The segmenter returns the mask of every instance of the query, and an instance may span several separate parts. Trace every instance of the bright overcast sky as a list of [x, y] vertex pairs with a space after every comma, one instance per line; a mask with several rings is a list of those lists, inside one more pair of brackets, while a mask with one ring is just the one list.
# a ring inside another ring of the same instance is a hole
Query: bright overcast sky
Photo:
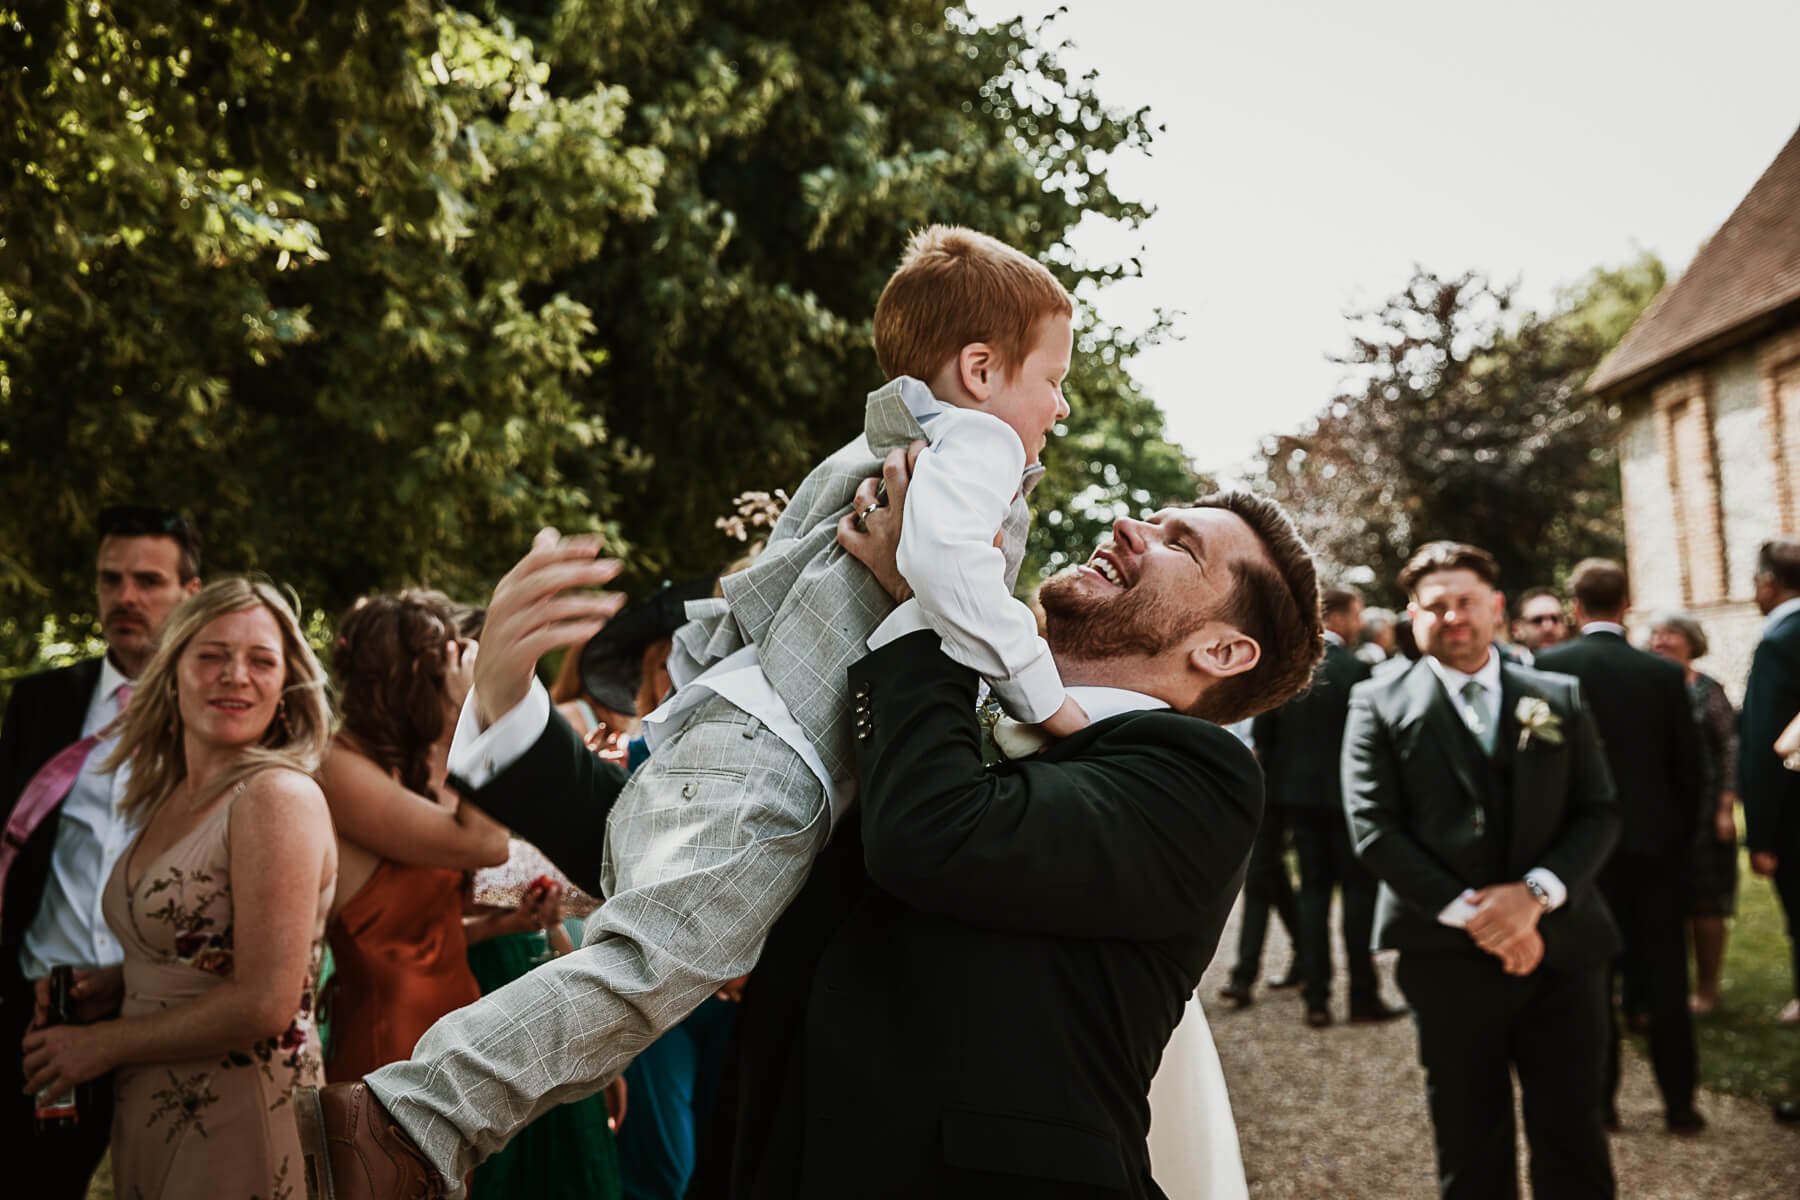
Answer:
[[[1110, 321], [1141, 327], [1156, 306], [1179, 311], [1176, 341], [1141, 354], [1133, 370], [1167, 415], [1170, 432], [1202, 468], [1234, 469], [1267, 433], [1296, 429], [1330, 400], [1343, 372], [1326, 358], [1347, 346], [1344, 310], [1379, 300], [1404, 284], [1415, 262], [1446, 275], [1472, 268], [1520, 285], [1525, 302], [1539, 306], [1595, 265], [1620, 263], [1647, 247], [1677, 271], [1725, 218], [1800, 123], [1800, 4], [1792, 0], [1712, 0], [1708, 3], [1516, 0], [1508, 5], [1382, 1], [1221, 3], [1216, 0], [1072, 0], [1053, 28], [1076, 45], [1062, 59], [1076, 73], [1097, 69], [1099, 95], [1113, 109], [1147, 105], [1165, 128], [1148, 157], [1121, 159], [1111, 168], [1116, 189], [1159, 210], [1134, 238], [1089, 221], [1074, 240], [1077, 251], [1097, 259], [1144, 249], [1144, 277], [1108, 289], [1100, 307]], [[972, 10], [985, 21], [1042, 16], [1056, 4], [976, 0]]]

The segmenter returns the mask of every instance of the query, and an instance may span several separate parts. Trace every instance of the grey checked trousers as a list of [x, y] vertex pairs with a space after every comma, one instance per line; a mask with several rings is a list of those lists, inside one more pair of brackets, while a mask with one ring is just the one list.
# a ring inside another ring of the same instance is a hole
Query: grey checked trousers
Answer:
[[366, 1078], [369, 1088], [453, 1186], [543, 1112], [603, 1089], [648, 1044], [691, 1012], [717, 985], [750, 971], [775, 920], [798, 892], [830, 831], [825, 789], [799, 756], [750, 715], [714, 696], [631, 777], [609, 815], [601, 884], [606, 900], [589, 918], [581, 948], [442, 1018], [423, 1035], [409, 1060], [386, 1066]]

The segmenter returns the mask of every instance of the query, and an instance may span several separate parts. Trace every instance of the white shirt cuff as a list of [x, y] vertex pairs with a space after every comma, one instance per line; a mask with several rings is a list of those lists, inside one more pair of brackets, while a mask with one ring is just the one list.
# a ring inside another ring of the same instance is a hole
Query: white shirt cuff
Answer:
[[[1456, 928], [1464, 928], [1477, 911], [1474, 890], [1466, 889], [1440, 912], [1437, 919], [1440, 923]], [[1525, 879], [1535, 882], [1543, 889], [1550, 900], [1549, 911], [1554, 911], [1562, 906], [1567, 898], [1567, 886], [1552, 872], [1544, 868], [1535, 868], [1526, 873]]]
[[880, 623], [868, 638], [867, 645], [870, 651], [876, 650], [911, 633], [929, 629], [916, 596], [901, 603]]
[[486, 729], [480, 729], [473, 692], [467, 697], [460, 713], [447, 760], [448, 771], [475, 789], [482, 787], [525, 755], [543, 734], [550, 720], [551, 706], [547, 690], [534, 677], [526, 697]]
[[1025, 723], [1041, 723], [1055, 714], [1063, 703], [1066, 693], [1055, 663], [1047, 647], [1039, 640], [1040, 654], [1011, 679], [993, 684], [993, 690], [1010, 716]]
[[1467, 889], [1438, 913], [1438, 921], [1442, 924], [1459, 929], [1464, 928], [1477, 912], [1474, 889]]
[[1528, 871], [1524, 877], [1528, 881], [1534, 882], [1543, 889], [1549, 900], [1548, 911], [1555, 911], [1563, 905], [1567, 898], [1567, 887], [1551, 870], [1539, 867]]

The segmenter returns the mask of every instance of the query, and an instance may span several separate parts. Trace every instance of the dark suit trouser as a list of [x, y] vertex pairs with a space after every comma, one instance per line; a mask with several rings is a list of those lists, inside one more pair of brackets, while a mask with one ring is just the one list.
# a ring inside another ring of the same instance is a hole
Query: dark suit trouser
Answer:
[[[1650, 1053], [1657, 1084], [1668, 1112], [1684, 1112], [1693, 1106], [1697, 1072], [1697, 1052], [1688, 996], [1687, 956], [1685, 938], [1688, 862], [1686, 853], [1664, 856], [1617, 855], [1602, 874], [1601, 889], [1620, 929], [1630, 961], [1638, 974], [1638, 989], [1648, 1014]], [[1615, 1021], [1608, 1040], [1607, 1079], [1609, 1098], [1616, 1097], [1619, 1079], [1620, 1035]]]
[[1296, 898], [1285, 862], [1286, 823], [1284, 807], [1273, 804], [1265, 804], [1261, 823], [1248, 860], [1243, 891], [1244, 904], [1239, 933], [1237, 959], [1230, 976], [1234, 986], [1247, 991], [1260, 973], [1263, 951], [1271, 908], [1278, 915], [1297, 951], [1299, 944], [1299, 922]]
[[1511, 1070], [1517, 1073], [1521, 1087], [1534, 1200], [1610, 1200], [1616, 1193], [1602, 1117], [1605, 1037], [1609, 1011], [1605, 965], [1569, 970], [1543, 968], [1522, 979], [1505, 975], [1497, 959], [1480, 951], [1435, 953], [1401, 951], [1396, 979], [1414, 1015], [1435, 1135], [1440, 1195], [1449, 1200], [1515, 1200], [1519, 1196]]
[[1352, 1009], [1371, 1007], [1380, 1002], [1371, 949], [1377, 883], [1373, 875], [1354, 858], [1345, 815], [1340, 808], [1289, 807], [1288, 813], [1299, 863], [1300, 970], [1304, 978], [1303, 997], [1309, 1009], [1326, 1008], [1330, 997], [1332, 970], [1330, 946], [1330, 907], [1334, 886], [1341, 889], [1343, 909], [1342, 935], [1350, 978], [1350, 1002]]
[[0, 1112], [0, 1153], [9, 1170], [25, 1172], [40, 1182], [29, 1187], [29, 1195], [47, 1200], [82, 1200], [109, 1143], [112, 1117], [112, 1079], [110, 1074], [79, 1090], [80, 1122], [74, 1131], [41, 1137], [36, 1133], [35, 1098], [22, 1093], [23, 1080], [20, 1044], [30, 1023], [32, 1001], [29, 986], [12, 963], [6, 965], [0, 991], [0, 1079], [6, 1080], [4, 1110]]

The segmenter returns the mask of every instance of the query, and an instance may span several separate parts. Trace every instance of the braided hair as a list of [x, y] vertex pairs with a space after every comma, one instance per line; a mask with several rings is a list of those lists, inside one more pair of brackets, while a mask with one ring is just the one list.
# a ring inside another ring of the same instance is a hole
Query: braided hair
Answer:
[[397, 775], [405, 787], [422, 795], [430, 795], [430, 749], [443, 735], [447, 720], [445, 678], [448, 662], [447, 645], [458, 638], [457, 608], [449, 598], [433, 590], [411, 589], [359, 598], [339, 624], [333, 659], [340, 699], [341, 729], [369, 759]]

